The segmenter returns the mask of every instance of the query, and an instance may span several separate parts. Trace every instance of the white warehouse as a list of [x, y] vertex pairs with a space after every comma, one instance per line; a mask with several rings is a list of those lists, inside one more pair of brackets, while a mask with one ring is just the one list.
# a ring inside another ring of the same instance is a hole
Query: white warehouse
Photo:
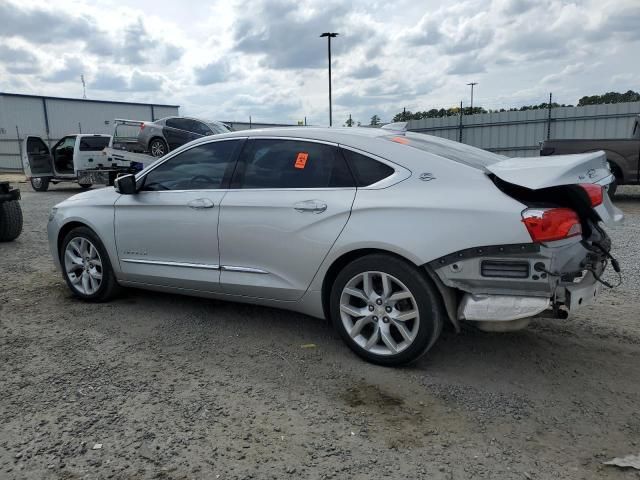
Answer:
[[113, 121], [116, 117], [140, 120], [154, 120], [168, 116], [179, 115], [179, 105], [150, 104], [118, 101], [92, 100], [6, 93], [0, 92], [0, 171], [22, 171], [19, 139], [23, 139], [26, 135], [37, 135], [49, 140], [50, 146], [65, 135], [73, 133], [102, 133], [111, 134], [113, 129]]

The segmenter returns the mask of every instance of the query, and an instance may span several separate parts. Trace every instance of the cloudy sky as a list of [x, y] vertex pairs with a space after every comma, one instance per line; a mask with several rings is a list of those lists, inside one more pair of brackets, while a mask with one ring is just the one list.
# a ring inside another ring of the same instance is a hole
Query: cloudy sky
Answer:
[[307, 117], [309, 124], [328, 124], [326, 39], [320, 39], [318, 34], [329, 30], [341, 33], [333, 45], [334, 124], [342, 124], [349, 115], [366, 124], [374, 113], [387, 120], [404, 107], [413, 111], [470, 102], [468, 82], [477, 81], [474, 104], [496, 108], [543, 102], [551, 90], [559, 103], [575, 103], [580, 96], [608, 91], [640, 90], [640, 0], [468, 0], [454, 1], [410, 0], [379, 1], [289, 0], [214, 1], [116, 0], [33, 2], [26, 0], [0, 0], [0, 92], [82, 97], [81, 73], [86, 77], [88, 98], [179, 104], [183, 114], [223, 120], [246, 120], [250, 114], [255, 121], [294, 122]]

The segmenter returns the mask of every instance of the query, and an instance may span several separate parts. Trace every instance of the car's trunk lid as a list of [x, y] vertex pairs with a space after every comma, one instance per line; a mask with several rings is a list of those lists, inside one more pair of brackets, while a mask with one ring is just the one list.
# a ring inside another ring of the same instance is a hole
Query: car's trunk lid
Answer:
[[585, 223], [589, 219], [602, 221], [605, 225], [612, 226], [622, 221], [623, 213], [615, 207], [606, 193], [603, 194], [602, 202], [593, 208], [588, 197], [581, 185], [594, 184], [606, 186], [613, 180], [604, 151], [579, 154], [537, 157], [510, 158], [485, 166], [495, 177], [494, 182], [504, 192], [529, 206], [559, 206], [574, 209]]
[[485, 166], [489, 171], [502, 180], [511, 184], [534, 190], [564, 185], [595, 183], [602, 185], [607, 185], [614, 179], [608, 166], [605, 153], [601, 151], [587, 153], [539, 157], [524, 157], [510, 158]]

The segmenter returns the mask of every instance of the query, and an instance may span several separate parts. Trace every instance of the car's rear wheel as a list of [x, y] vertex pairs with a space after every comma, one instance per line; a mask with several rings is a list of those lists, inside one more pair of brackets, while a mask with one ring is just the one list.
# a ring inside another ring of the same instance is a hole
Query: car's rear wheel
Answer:
[[149, 151], [153, 157], [161, 157], [168, 153], [168, 148], [166, 143], [162, 139], [158, 138], [153, 138], [149, 144]]
[[90, 189], [92, 186], [92, 184], [79, 184], [80, 188], [84, 190]]
[[444, 317], [441, 299], [435, 287], [418, 268], [394, 256], [382, 254], [375, 254], [359, 258], [350, 263], [338, 275], [331, 290], [330, 309], [333, 323], [344, 340], [355, 353], [373, 363], [390, 366], [405, 364], [417, 360], [430, 349], [441, 333]]
[[70, 231], [63, 240], [61, 248], [61, 260], [63, 275], [68, 286], [74, 295], [84, 300], [96, 302], [106, 301], [113, 297], [119, 289], [106, 250], [97, 235], [90, 229], [86, 227], [79, 227]]
[[50, 179], [46, 177], [31, 177], [30, 180], [31, 185], [34, 190], [38, 192], [43, 192], [48, 190], [49, 184]]

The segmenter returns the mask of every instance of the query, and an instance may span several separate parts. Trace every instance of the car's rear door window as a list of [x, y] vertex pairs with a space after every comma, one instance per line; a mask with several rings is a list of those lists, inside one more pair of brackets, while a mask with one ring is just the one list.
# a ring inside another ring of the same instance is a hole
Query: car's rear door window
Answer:
[[100, 151], [107, 147], [110, 141], [109, 137], [101, 137], [81, 137], [80, 140], [79, 151]]
[[236, 152], [243, 140], [235, 139], [198, 145], [182, 152], [162, 163], [147, 174], [144, 179], [143, 190], [148, 191], [187, 190], [218, 189], [224, 188], [224, 180], [229, 178], [235, 160]]
[[341, 149], [355, 178], [357, 187], [365, 187], [376, 183], [388, 177], [394, 173], [394, 169], [387, 165], [372, 158], [347, 149]]
[[232, 186], [246, 189], [282, 189], [327, 188], [354, 187], [354, 180], [343, 157], [336, 146], [320, 143], [297, 140], [279, 139], [256, 139], [248, 141], [239, 159], [236, 174], [232, 182]]

